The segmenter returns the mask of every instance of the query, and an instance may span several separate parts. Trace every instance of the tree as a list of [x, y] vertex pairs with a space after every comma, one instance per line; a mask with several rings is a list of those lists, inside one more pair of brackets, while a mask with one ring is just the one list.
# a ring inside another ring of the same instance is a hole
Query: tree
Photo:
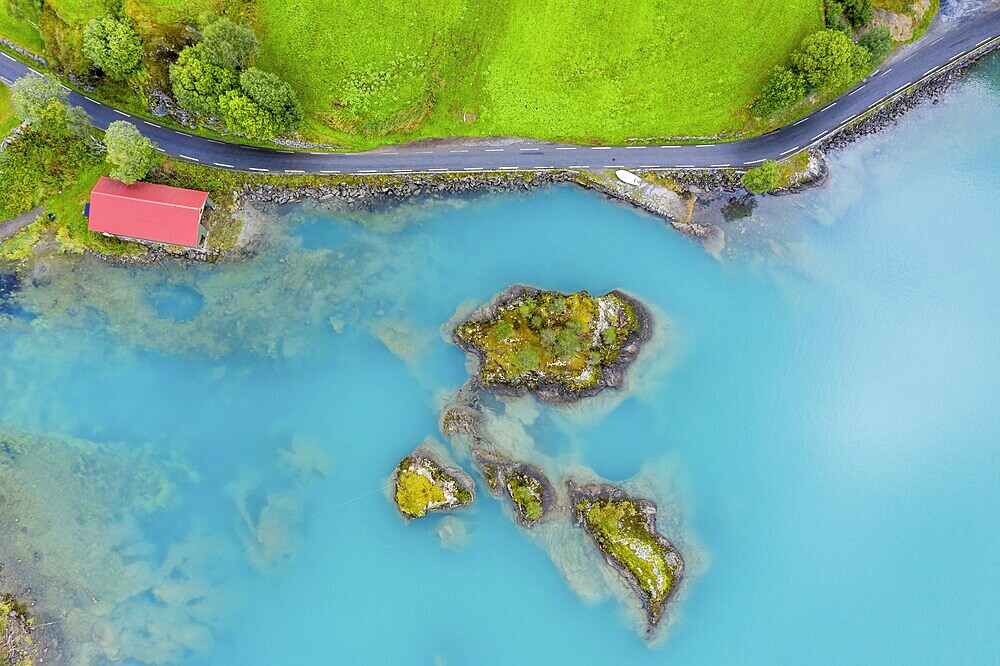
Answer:
[[84, 30], [83, 50], [92, 63], [112, 79], [121, 80], [140, 67], [142, 56], [142, 43], [131, 22], [105, 15], [91, 20]]
[[260, 44], [249, 27], [235, 23], [228, 19], [223, 17], [212, 22], [205, 27], [202, 34], [201, 45], [206, 62], [221, 68], [229, 68], [239, 70], [248, 66], [255, 55]]
[[61, 144], [71, 140], [77, 140], [85, 138], [89, 132], [90, 125], [88, 115], [79, 107], [70, 106], [59, 100], [53, 100], [45, 107], [40, 110], [37, 120], [31, 123], [31, 127], [48, 138], [55, 144]]
[[252, 137], [263, 138], [271, 138], [281, 133], [281, 128], [272, 114], [261, 107], [239, 90], [231, 90], [219, 97], [219, 107], [220, 115], [230, 131]]
[[180, 54], [177, 61], [170, 66], [169, 75], [175, 100], [184, 108], [192, 112], [208, 116], [216, 116], [220, 115], [219, 100], [222, 95], [238, 86], [237, 76], [232, 70], [215, 66], [206, 61], [201, 45], [185, 48]]
[[792, 58], [795, 68], [809, 85], [821, 89], [834, 90], [848, 84], [854, 76], [856, 69], [861, 62], [858, 53], [859, 47], [843, 32], [827, 29], [809, 35], [803, 40], [799, 51], [792, 54]]
[[851, 28], [849, 21], [844, 17], [844, 5], [835, 0], [828, 0], [824, 3], [825, 23], [827, 28], [850, 34]]
[[873, 14], [873, 8], [870, 0], [844, 0], [843, 5], [844, 16], [854, 28], [859, 28], [865, 26], [871, 21]]
[[862, 35], [859, 41], [859, 45], [867, 50], [870, 55], [870, 63], [873, 67], [881, 64], [888, 56], [892, 49], [893, 41], [890, 33], [887, 27], [883, 26], [878, 26]]
[[749, 191], [758, 194], [764, 193], [775, 189], [780, 179], [780, 170], [777, 163], [772, 160], [767, 160], [758, 167], [752, 168], [746, 171], [743, 175], [741, 180], [744, 187]]
[[277, 122], [284, 129], [291, 129], [298, 125], [302, 118], [302, 111], [294, 92], [288, 84], [280, 79], [277, 75], [254, 68], [249, 68], [240, 75], [240, 87], [243, 92], [260, 107], [272, 114]]
[[773, 69], [766, 83], [763, 91], [753, 105], [753, 111], [757, 116], [767, 118], [775, 116], [794, 107], [805, 95], [806, 89], [803, 79], [799, 74], [787, 68], [778, 66]]
[[42, 110], [49, 106], [53, 102], [63, 103], [68, 96], [68, 91], [61, 86], [55, 79], [49, 76], [28, 76], [16, 80], [12, 87], [12, 102], [16, 115], [29, 123], [34, 123], [40, 118]]
[[127, 184], [131, 184], [146, 177], [157, 161], [156, 146], [152, 141], [141, 135], [135, 125], [126, 121], [114, 121], [109, 126], [105, 135], [105, 142], [107, 149], [106, 159], [111, 168], [110, 176]]

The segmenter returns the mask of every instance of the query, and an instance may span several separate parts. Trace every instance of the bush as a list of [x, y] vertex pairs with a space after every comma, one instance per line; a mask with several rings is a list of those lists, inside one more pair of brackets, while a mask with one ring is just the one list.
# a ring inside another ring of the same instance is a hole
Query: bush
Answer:
[[844, 15], [844, 9], [843, 5], [835, 0], [827, 0], [824, 5], [825, 24], [828, 29], [835, 30], [850, 34], [851, 30], [850, 24]]
[[240, 75], [240, 87], [244, 94], [252, 100], [261, 108], [270, 113], [278, 124], [285, 130], [294, 128], [302, 119], [302, 111], [294, 92], [288, 84], [280, 79], [277, 75], [254, 68], [249, 68]]
[[112, 166], [110, 176], [127, 184], [131, 184], [146, 177], [157, 161], [156, 147], [154, 143], [142, 135], [134, 125], [126, 121], [114, 121], [109, 126], [105, 135], [105, 142], [107, 149], [106, 161]]
[[256, 54], [259, 44], [251, 29], [245, 25], [237, 24], [226, 18], [220, 18], [205, 26], [200, 44], [202, 48], [205, 61], [217, 67], [239, 70], [248, 66]]
[[91, 20], [84, 30], [83, 39], [83, 50], [92, 63], [112, 79], [121, 80], [140, 67], [142, 56], [142, 43], [131, 22], [114, 18], [110, 16], [101, 16]]
[[263, 138], [271, 138], [278, 135], [282, 129], [272, 114], [261, 107], [239, 90], [231, 90], [219, 97], [219, 109], [221, 117], [230, 131], [252, 137]]
[[794, 66], [808, 84], [818, 89], [835, 90], [849, 84], [856, 72], [868, 65], [868, 53], [842, 32], [828, 29], [814, 33], [803, 40], [799, 51], [792, 54]]
[[16, 80], [12, 87], [12, 102], [16, 115], [32, 124], [40, 118], [42, 110], [49, 106], [53, 102], [64, 102], [68, 96], [68, 91], [61, 86], [55, 79], [49, 76], [28, 76]]
[[90, 63], [83, 50], [83, 32], [79, 27], [69, 25], [62, 20], [46, 2], [43, 6], [39, 23], [39, 31], [44, 47], [45, 55], [51, 66], [58, 70], [77, 73], [84, 73], [90, 70]]
[[220, 116], [219, 100], [222, 95], [238, 87], [237, 75], [231, 70], [213, 65], [205, 60], [201, 44], [183, 50], [175, 63], [170, 66], [169, 73], [174, 98], [180, 106], [192, 112], [207, 116]]
[[777, 185], [780, 179], [780, 171], [777, 163], [772, 160], [767, 160], [758, 167], [752, 168], [746, 171], [743, 175], [741, 180], [744, 187], [749, 191], [758, 194], [768, 192], [774, 189]]
[[775, 116], [792, 108], [804, 97], [806, 90], [805, 84], [801, 76], [792, 70], [782, 67], [774, 67], [760, 96], [754, 103], [753, 108], [755, 115], [767, 118]]
[[870, 55], [870, 65], [873, 67], [880, 65], [888, 56], [892, 49], [893, 41], [890, 33], [887, 27], [883, 26], [878, 26], [862, 35], [859, 41], [859, 45], [867, 50]]
[[843, 7], [843, 11], [846, 18], [854, 28], [859, 28], [865, 26], [871, 21], [873, 13], [873, 8], [870, 0], [844, 0]]

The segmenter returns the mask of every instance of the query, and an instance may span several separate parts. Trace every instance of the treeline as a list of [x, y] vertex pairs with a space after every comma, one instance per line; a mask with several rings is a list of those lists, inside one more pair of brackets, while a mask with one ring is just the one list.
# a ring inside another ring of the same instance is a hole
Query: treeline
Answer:
[[761, 94], [752, 106], [755, 116], [767, 119], [774, 119], [788, 113], [813, 92], [837, 92], [865, 75], [883, 62], [892, 49], [892, 37], [885, 26], [868, 27], [871, 22], [873, 10], [870, 0], [826, 0], [824, 5], [826, 29], [813, 33], [805, 38], [797, 51], [791, 54], [791, 67], [774, 67]]
[[[292, 88], [277, 75], [253, 66], [260, 44], [250, 28], [226, 18], [207, 15], [202, 19], [197, 41], [182, 48], [169, 68], [169, 87], [176, 104], [203, 122], [223, 126], [228, 132], [255, 138], [272, 138], [296, 129], [302, 119], [301, 107]], [[23, 20], [38, 20], [47, 56], [54, 67], [74, 75], [96, 75], [129, 86], [134, 94], [143, 95], [149, 79], [146, 61], [146, 45], [131, 18], [123, 12], [107, 14], [93, 19], [82, 28], [66, 24], [41, 0], [5, 0], [9, 14]]]

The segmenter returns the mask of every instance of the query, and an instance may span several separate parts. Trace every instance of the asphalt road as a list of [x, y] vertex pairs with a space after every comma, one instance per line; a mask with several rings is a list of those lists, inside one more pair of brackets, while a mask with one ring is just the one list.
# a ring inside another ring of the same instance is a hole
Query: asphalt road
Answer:
[[[768, 159], [781, 159], [824, 140], [846, 123], [896, 93], [942, 68], [965, 54], [1000, 37], [1000, 10], [993, 10], [963, 21], [938, 22], [921, 40], [900, 50], [879, 70], [832, 103], [806, 117], [763, 136], [735, 142], [697, 145], [585, 146], [510, 139], [461, 139], [417, 142], [360, 153], [310, 153], [257, 148], [192, 135], [107, 107], [77, 92], [70, 92], [70, 103], [84, 107], [96, 126], [104, 129], [112, 120], [130, 120], [164, 152], [181, 159], [222, 168], [256, 172], [358, 174], [514, 170], [558, 168], [656, 168], [749, 167]], [[0, 52], [0, 78], [9, 83], [33, 72], [28, 66]]]

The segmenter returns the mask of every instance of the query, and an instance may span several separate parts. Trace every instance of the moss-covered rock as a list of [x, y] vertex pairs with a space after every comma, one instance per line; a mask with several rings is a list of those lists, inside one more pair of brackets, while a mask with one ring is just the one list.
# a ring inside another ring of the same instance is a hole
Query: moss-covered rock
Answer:
[[518, 285], [510, 288], [455, 328], [454, 337], [456, 344], [479, 360], [478, 380], [493, 391], [520, 394], [529, 391], [546, 401], [563, 402], [598, 393], [605, 388], [621, 384], [625, 367], [635, 358], [643, 341], [648, 340], [650, 323], [646, 308], [618, 290], [598, 297], [584, 291], [568, 294]]
[[0, 666], [32, 666], [38, 654], [38, 648], [33, 638], [34, 621], [29, 617], [25, 604], [20, 603], [12, 597], [4, 594], [0, 596]]
[[591, 537], [608, 563], [627, 581], [645, 608], [650, 631], [657, 625], [669, 600], [674, 596], [682, 580], [684, 563], [679, 553], [656, 529], [656, 506], [647, 500], [633, 498], [620, 489], [609, 485], [577, 485], [570, 481], [568, 487], [575, 520]]
[[471, 504], [475, 496], [474, 482], [465, 472], [455, 467], [446, 466], [430, 448], [422, 445], [401, 461], [394, 472], [392, 481], [394, 501], [398, 509], [407, 520], [425, 516], [428, 512], [452, 510]]
[[472, 455], [492, 494], [497, 497], [506, 496], [511, 502], [516, 520], [524, 527], [531, 527], [548, 518], [556, 504], [556, 496], [555, 489], [541, 469], [535, 466], [512, 460], [488, 451], [480, 446], [475, 446], [472, 451]]

